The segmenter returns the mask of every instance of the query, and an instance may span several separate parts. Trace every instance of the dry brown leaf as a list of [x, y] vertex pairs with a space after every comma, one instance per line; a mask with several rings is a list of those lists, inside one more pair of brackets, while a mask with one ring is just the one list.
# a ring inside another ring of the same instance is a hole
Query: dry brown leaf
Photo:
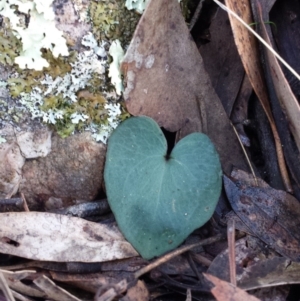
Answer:
[[33, 270], [27, 270], [17, 271], [15, 272], [11, 271], [1, 270], [10, 288], [22, 294], [33, 297], [42, 298], [46, 298], [46, 294], [34, 285], [32, 285], [26, 284], [26, 280], [30, 280], [34, 277], [40, 276], [40, 274]]
[[[300, 282], [299, 276], [300, 270], [300, 264], [296, 262], [292, 262], [286, 258], [280, 257], [276, 257], [274, 258], [270, 258], [256, 262], [252, 265], [247, 268], [241, 276], [239, 286], [246, 290], [258, 289], [259, 288], [277, 286], [291, 284], [299, 284]], [[266, 266], [268, 269], [268, 273], [266, 273]]]
[[[241, 277], [247, 270], [248, 266], [251, 266], [252, 263], [260, 260], [260, 258], [266, 258], [261, 252], [261, 248], [257, 245], [257, 241], [253, 246], [253, 240], [251, 236], [245, 237], [236, 241], [235, 246], [235, 250], [236, 258], [235, 256], [236, 266], [236, 273], [238, 281], [238, 286], [241, 287], [239, 282]], [[229, 249], [227, 248], [219, 253], [214, 259], [206, 272], [208, 273], [228, 282], [230, 281], [229, 260]], [[219, 269], [221, 265], [222, 269]]]
[[150, 296], [146, 286], [144, 282], [140, 280], [138, 280], [136, 284], [132, 287], [128, 289], [127, 293], [124, 297], [119, 300], [121, 301], [145, 301], [149, 300]]
[[[246, 72], [252, 85], [255, 92], [259, 98], [266, 112], [270, 121], [273, 121], [271, 110], [268, 100], [267, 92], [265, 83], [264, 83], [262, 67], [260, 62], [257, 42], [254, 36], [237, 20], [233, 16], [229, 15], [230, 20], [235, 42], [243, 64]], [[247, 0], [236, 1], [232, 0], [225, 0], [226, 6], [233, 11], [239, 15], [247, 24], [251, 24], [253, 22], [251, 14], [251, 10], [249, 1]]]
[[[289, 122], [290, 129], [293, 135], [299, 151], [300, 151], [300, 107], [298, 102], [292, 91], [288, 82], [274, 54], [267, 50], [266, 51], [267, 57], [274, 86], [276, 93], [282, 109], [286, 116]], [[258, 8], [260, 21], [262, 29], [262, 36], [267, 43], [271, 46], [271, 42], [268, 35], [262, 16], [261, 6], [259, 4]]]
[[125, 279], [122, 280], [118, 282], [119, 283], [109, 285], [107, 289], [107, 287], [102, 288], [102, 286], [98, 291], [95, 297], [95, 301], [111, 301], [115, 299], [116, 297], [124, 292], [128, 289], [130, 283]]
[[[300, 283], [299, 275], [300, 271], [300, 263], [292, 262], [288, 259], [272, 254], [265, 254], [255, 241], [252, 236], [248, 236], [237, 241], [235, 246], [236, 252], [236, 269], [238, 281], [238, 287], [248, 291], [256, 289], [289, 284], [295, 284]], [[229, 271], [228, 248], [222, 252], [214, 259], [207, 272], [208, 273], [226, 281], [230, 280]], [[220, 266], [222, 266], [222, 270], [220, 270]]]
[[19, 212], [17, 213], [0, 213], [0, 222], [1, 226], [0, 233], [0, 248], [2, 253], [14, 255], [21, 257], [37, 260], [64, 262], [100, 262], [137, 256], [137, 252], [133, 248], [123, 237], [116, 227], [111, 227], [97, 223], [89, 222], [79, 218], [56, 214], [35, 212]]
[[259, 301], [259, 299], [251, 295], [239, 288], [234, 286], [233, 285], [218, 278], [214, 276], [207, 274], [204, 273], [205, 278], [207, 279], [214, 284], [214, 288], [211, 289], [211, 292], [217, 300], [218, 301], [229, 301], [227, 300], [236, 301], [246, 300], [249, 301]]
[[48, 298], [54, 301], [62, 301], [60, 300], [69, 301], [80, 301], [82, 300], [78, 298], [71, 294], [67, 291], [58, 286], [52, 281], [47, 277], [45, 275], [41, 275], [41, 276], [34, 280], [33, 281], [34, 284], [42, 290], [46, 294]]
[[[205, 68], [211, 79], [212, 85], [220, 99], [228, 116], [230, 115], [241, 85], [245, 72], [234, 42], [232, 32], [227, 13], [222, 10], [218, 10], [212, 20], [209, 30], [211, 38], [209, 43], [200, 46], [199, 50], [203, 60]], [[197, 34], [195, 31], [194, 39], [197, 41]]]
[[234, 180], [224, 176], [224, 186], [230, 203], [234, 211], [245, 224], [256, 236], [282, 255], [294, 261], [300, 261], [300, 243], [299, 226], [300, 206], [298, 201], [292, 196], [284, 191], [274, 189], [264, 184], [263, 187], [253, 186], [246, 181], [239, 178]]
[[[270, 106], [265, 82], [263, 78], [263, 73], [259, 55], [257, 42], [254, 36], [236, 19], [230, 14], [229, 17], [233, 32], [236, 45], [246, 72], [254, 90], [262, 105], [270, 123], [275, 142], [279, 166], [286, 189], [291, 192], [292, 190], [284, 158], [280, 140], [273, 117]], [[248, 24], [253, 23], [251, 14], [251, 10], [249, 0], [242, 0], [238, 1], [232, 0], [225, 0], [226, 6], [235, 13]]]
[[[177, 131], [182, 128], [185, 124], [191, 122], [196, 124], [200, 122], [201, 118], [199, 109], [197, 105], [197, 97], [199, 97], [199, 78], [201, 75], [201, 68], [199, 68], [201, 60], [198, 50], [190, 35], [189, 31], [182, 16], [179, 4], [175, 1], [163, 0], [156, 0], [149, 3], [138, 25], [130, 45], [124, 58], [122, 65], [125, 74], [127, 85], [124, 94], [128, 111], [134, 115], [146, 115], [156, 120], [159, 125], [170, 131]], [[201, 129], [201, 124], [196, 128]]]
[[68, 292], [58, 286], [52, 281], [47, 277], [41, 273], [31, 270], [27, 270], [13, 272], [11, 271], [1, 270], [10, 288], [11, 288], [19, 293], [29, 296], [34, 297], [46, 299], [50, 299], [54, 301], [62, 301], [60, 300], [69, 301], [80, 301], [78, 298], [72, 295]]
[[190, 133], [200, 131], [205, 133], [211, 138], [219, 153], [224, 172], [231, 172], [232, 165], [238, 166], [243, 169], [248, 169], [238, 141], [234, 134], [225, 111], [211, 84], [209, 77], [205, 70], [202, 59], [184, 21], [177, 1], [161, 0], [152, 0], [148, 5], [138, 25], [122, 65], [127, 83], [124, 95], [129, 112], [134, 115], [145, 115], [151, 117], [161, 126], [170, 131], [179, 131], [178, 140]]

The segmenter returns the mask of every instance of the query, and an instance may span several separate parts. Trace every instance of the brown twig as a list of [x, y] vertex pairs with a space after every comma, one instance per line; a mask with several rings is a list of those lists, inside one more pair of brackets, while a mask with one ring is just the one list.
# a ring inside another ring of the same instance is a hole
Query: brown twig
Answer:
[[23, 201], [23, 207], [25, 212], [30, 212], [29, 208], [28, 207], [26, 199], [23, 193], [21, 193], [21, 197]]
[[215, 242], [223, 239], [225, 237], [221, 234], [217, 235], [203, 240], [197, 243], [196, 243], [179, 248], [159, 258], [148, 265], [135, 272], [134, 276], [136, 279], [155, 268], [170, 260], [175, 257], [184, 253], [187, 251], [200, 246], [211, 244]]
[[237, 285], [236, 276], [236, 270], [235, 251], [235, 220], [231, 219], [228, 221], [227, 228], [228, 250], [229, 254], [229, 260], [230, 278], [230, 282], [235, 286]]

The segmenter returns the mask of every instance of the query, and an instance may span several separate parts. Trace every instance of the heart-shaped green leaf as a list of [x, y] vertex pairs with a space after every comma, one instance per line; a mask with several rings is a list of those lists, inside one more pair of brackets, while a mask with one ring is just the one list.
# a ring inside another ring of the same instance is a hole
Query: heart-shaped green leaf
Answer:
[[163, 133], [155, 121], [145, 116], [130, 118], [122, 123], [113, 133], [109, 139], [104, 176], [108, 200], [120, 228], [126, 238], [144, 258], [148, 259], [162, 254], [178, 246], [192, 231], [201, 226], [211, 217], [215, 209], [221, 191], [221, 168], [218, 155], [211, 141], [206, 135], [199, 133], [190, 134], [177, 143], [169, 157], [167, 153], [167, 143]]

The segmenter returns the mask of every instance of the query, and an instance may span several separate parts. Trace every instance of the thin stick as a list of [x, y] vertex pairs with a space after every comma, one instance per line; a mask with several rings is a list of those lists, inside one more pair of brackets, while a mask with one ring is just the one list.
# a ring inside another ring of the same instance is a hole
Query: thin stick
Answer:
[[203, 5], [203, 0], [199, 0], [201, 1], [199, 2], [196, 9], [190, 22], [189, 28], [189, 32], [190, 30], [191, 32], [198, 19]]
[[247, 153], [245, 148], [243, 144], [235, 127], [230, 120], [230, 123], [233, 128], [235, 135], [236, 135], [242, 149], [245, 156], [250, 169], [255, 181], [256, 186], [258, 186], [257, 176], [256, 178], [256, 176], [250, 160]]
[[171, 252], [160, 258], [159, 258], [148, 265], [142, 268], [134, 273], [134, 276], [136, 279], [148, 272], [164, 263], [181, 254], [187, 252], [187, 251], [200, 246], [211, 244], [224, 238], [224, 235], [220, 234], [217, 235], [203, 240], [197, 243], [195, 243], [190, 245], [184, 246]]
[[257, 38], [269, 51], [273, 53], [276, 57], [300, 82], [300, 75], [283, 59], [281, 57], [262, 37], [258, 34], [244, 21], [234, 12], [226, 6], [219, 1], [217, 0], [212, 0], [224, 10], [233, 16], [240, 22]]
[[21, 195], [23, 202], [23, 207], [25, 212], [30, 212], [29, 208], [28, 207], [26, 199], [23, 193], [21, 193]]
[[237, 284], [236, 275], [236, 271], [235, 252], [235, 220], [231, 219], [228, 221], [227, 228], [228, 250], [229, 254], [229, 261], [230, 277], [230, 281], [235, 287]]

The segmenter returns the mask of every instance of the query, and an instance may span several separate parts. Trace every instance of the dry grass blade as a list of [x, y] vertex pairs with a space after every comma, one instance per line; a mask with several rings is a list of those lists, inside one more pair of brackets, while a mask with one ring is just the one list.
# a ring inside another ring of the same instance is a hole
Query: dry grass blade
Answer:
[[[271, 129], [274, 137], [279, 167], [286, 190], [292, 193], [292, 189], [284, 158], [281, 142], [278, 133], [271, 110], [270, 106], [262, 69], [257, 44], [255, 38], [243, 24], [246, 23], [250, 24], [252, 21], [250, 5], [249, 1], [245, 0], [238, 1], [226, 0], [225, 2], [227, 6], [226, 10], [231, 12], [234, 14], [229, 14], [230, 21], [233, 32], [236, 45], [246, 72], [253, 88], [262, 105], [270, 123]], [[214, 1], [223, 8], [225, 7], [219, 1], [215, 0]], [[244, 21], [242, 25], [240, 19]], [[235, 15], [239, 15], [237, 19]], [[233, 13], [237, 11], [237, 14]]]
[[4, 277], [2, 272], [0, 270], [0, 288], [4, 294], [5, 298], [9, 301], [15, 301], [15, 299], [8, 285], [7, 284], [5, 277]]
[[26, 297], [19, 293], [13, 290], [11, 290], [14, 296], [17, 300], [24, 301], [34, 301], [34, 299]]
[[258, 34], [242, 19], [233, 11], [217, 0], [212, 0], [217, 4], [223, 9], [230, 15], [231, 15], [238, 20], [261, 42], [271, 53], [275, 55], [278, 60], [299, 80], [300, 80], [300, 75], [283, 59], [267, 42]]
[[59, 300], [70, 301], [81, 301], [81, 300], [64, 289], [58, 286], [52, 281], [47, 277], [44, 274], [33, 281], [34, 284], [44, 292], [46, 293], [48, 298], [55, 301], [61, 301]]

